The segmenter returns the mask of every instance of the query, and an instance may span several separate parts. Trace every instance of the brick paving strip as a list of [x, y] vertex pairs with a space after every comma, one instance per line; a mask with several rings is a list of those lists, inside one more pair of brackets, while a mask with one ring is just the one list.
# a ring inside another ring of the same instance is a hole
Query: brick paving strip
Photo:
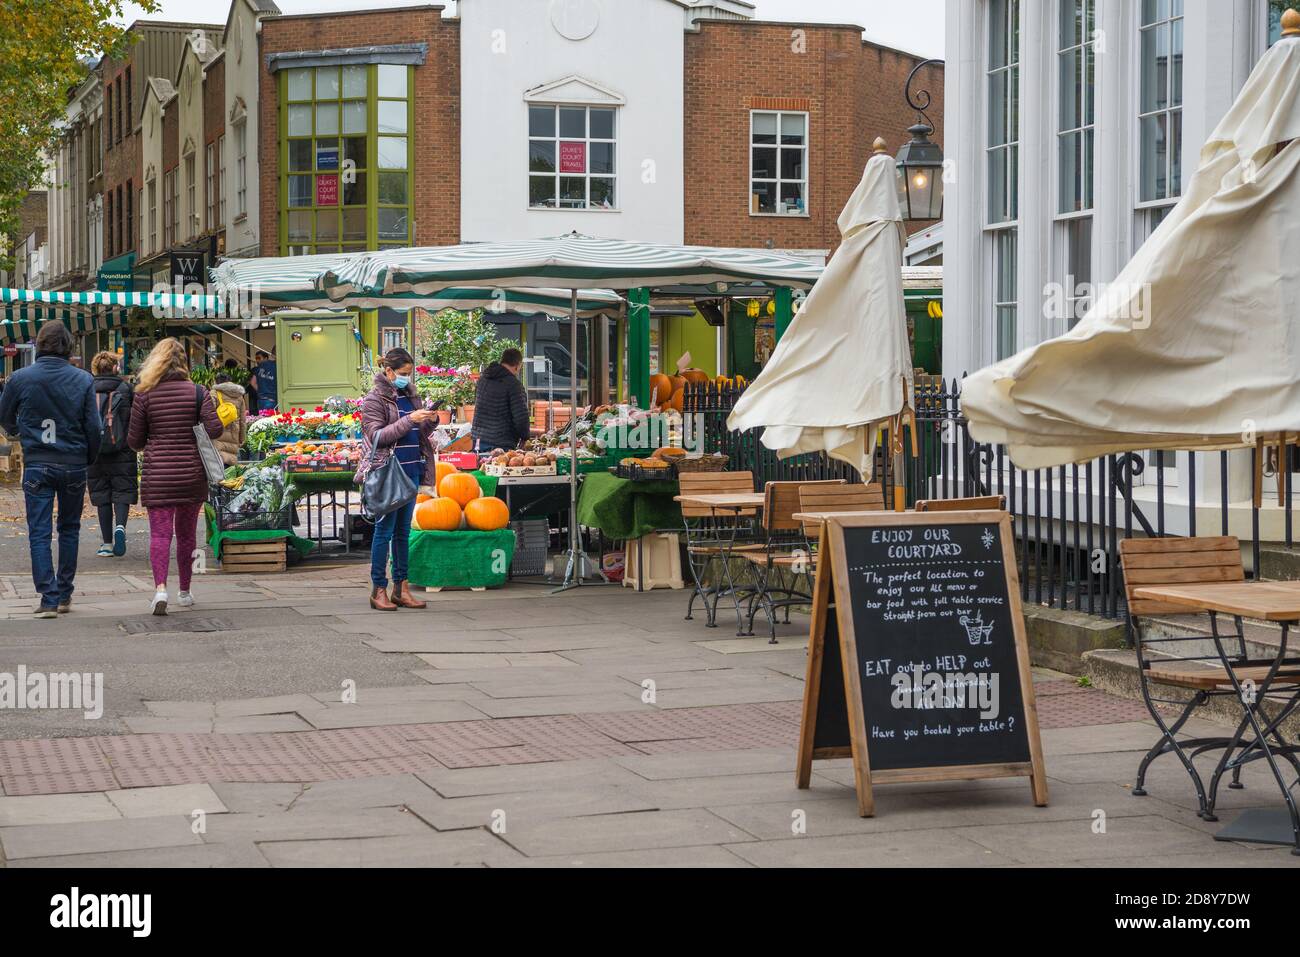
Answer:
[[[535, 716], [270, 733], [166, 733], [0, 741], [0, 787], [8, 797], [207, 783], [298, 783], [356, 779], [436, 770], [544, 763], [636, 755], [794, 747], [797, 742], [800, 702], [782, 702], [629, 712]], [[1140, 721], [1147, 717], [1143, 705], [1063, 680], [1037, 681], [1040, 726], [1045, 730]]]

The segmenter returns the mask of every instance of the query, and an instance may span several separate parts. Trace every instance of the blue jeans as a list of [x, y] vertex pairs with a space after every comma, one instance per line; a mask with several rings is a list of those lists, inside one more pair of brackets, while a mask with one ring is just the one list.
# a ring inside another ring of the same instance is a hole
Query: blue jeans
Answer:
[[[45, 464], [31, 464], [22, 471], [33, 581], [43, 608], [52, 608], [71, 600], [77, 566], [81, 516], [86, 492], [87, 472], [86, 467], [70, 467]], [[57, 500], [58, 564], [56, 577], [51, 545], [55, 504]]]
[[392, 573], [394, 581], [406, 581], [408, 576], [409, 535], [416, 504], [414, 498], [410, 503], [382, 517], [376, 522], [372, 542], [371, 567], [372, 586], [376, 588], [388, 588], [387, 569], [391, 545]]

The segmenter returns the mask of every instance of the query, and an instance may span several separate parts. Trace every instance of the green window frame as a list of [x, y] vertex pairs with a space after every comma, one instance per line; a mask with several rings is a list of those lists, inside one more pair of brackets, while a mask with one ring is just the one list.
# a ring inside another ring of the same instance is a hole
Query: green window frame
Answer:
[[[346, 64], [285, 69], [279, 72], [279, 244], [282, 255], [350, 252], [407, 246], [412, 243], [413, 153], [413, 66], [384, 64]], [[333, 191], [335, 203], [319, 202]]]

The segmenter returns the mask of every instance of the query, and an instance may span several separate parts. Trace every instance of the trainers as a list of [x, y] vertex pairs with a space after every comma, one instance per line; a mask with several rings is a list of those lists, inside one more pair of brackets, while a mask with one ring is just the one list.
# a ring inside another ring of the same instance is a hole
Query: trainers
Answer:
[[114, 555], [114, 546], [108, 542], [99, 547], [96, 553], [97, 557], [110, 557]]
[[194, 599], [192, 595], [189, 591], [182, 591], [178, 593], [177, 603], [180, 607], [185, 608], [193, 607], [194, 603]]
[[120, 525], [115, 527], [114, 538], [111, 550], [111, 554], [117, 557], [121, 557], [125, 555], [127, 546], [126, 535], [124, 526]]
[[70, 611], [71, 605], [71, 600], [70, 598], [58, 604], [56, 610], [58, 614], [66, 614]]
[[34, 614], [34, 618], [39, 619], [53, 619], [57, 617], [57, 608], [45, 605], [39, 605]]
[[159, 616], [163, 616], [167, 615], [168, 595], [166, 589], [159, 589], [156, 593], [151, 602], [150, 609], [152, 615]]

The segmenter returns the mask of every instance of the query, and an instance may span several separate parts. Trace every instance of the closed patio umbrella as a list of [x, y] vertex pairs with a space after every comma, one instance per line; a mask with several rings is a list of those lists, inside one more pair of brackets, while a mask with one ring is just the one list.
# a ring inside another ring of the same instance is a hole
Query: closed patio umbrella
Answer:
[[738, 401], [727, 422], [732, 431], [763, 427], [762, 443], [784, 457], [822, 451], [857, 468], [867, 481], [871, 477], [874, 437], [882, 421], [898, 415], [911, 394], [913, 376], [901, 275], [902, 255], [906, 237], [897, 196], [895, 164], [877, 140], [877, 149], [837, 223], [844, 239], [762, 371]]
[[1295, 316], [1300, 297], [1300, 142], [1300, 38], [1284, 37], [1261, 58], [1237, 99], [1204, 146], [1185, 195], [1073, 330], [973, 374], [963, 384], [962, 406], [975, 440], [1005, 444], [1014, 463], [1027, 470], [1081, 462], [1101, 455], [1143, 449], [1217, 449], [1251, 446], [1259, 439], [1300, 431], [1300, 335]]

